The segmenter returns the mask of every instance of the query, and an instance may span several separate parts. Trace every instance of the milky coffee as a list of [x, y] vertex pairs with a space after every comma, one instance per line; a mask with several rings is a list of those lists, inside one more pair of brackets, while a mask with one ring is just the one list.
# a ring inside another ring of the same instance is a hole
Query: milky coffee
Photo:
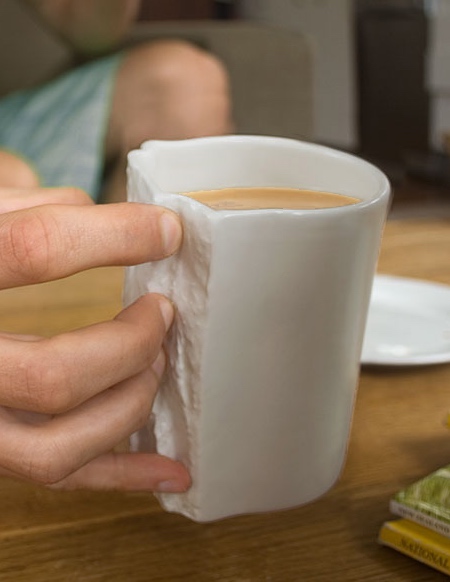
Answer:
[[329, 208], [351, 205], [361, 201], [355, 198], [328, 192], [290, 188], [254, 187], [229, 188], [191, 192], [184, 194], [216, 210], [241, 210], [264, 209], [302, 209], [309, 210]]

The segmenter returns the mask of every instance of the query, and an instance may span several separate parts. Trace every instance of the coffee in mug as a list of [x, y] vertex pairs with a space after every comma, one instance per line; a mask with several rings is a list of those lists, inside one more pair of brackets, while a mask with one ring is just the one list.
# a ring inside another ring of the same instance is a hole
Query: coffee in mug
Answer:
[[206, 205], [215, 210], [242, 210], [265, 209], [292, 209], [313, 210], [337, 207], [359, 203], [358, 199], [352, 197], [325, 192], [310, 190], [290, 188], [278, 188], [263, 187], [259, 188], [231, 188], [185, 193], [185, 195]]

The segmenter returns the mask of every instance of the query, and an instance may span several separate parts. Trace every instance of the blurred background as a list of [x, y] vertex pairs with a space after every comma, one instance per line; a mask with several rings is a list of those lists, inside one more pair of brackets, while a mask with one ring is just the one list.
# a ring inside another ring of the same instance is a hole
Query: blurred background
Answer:
[[[302, 36], [308, 42], [312, 63], [312, 99], [310, 140], [358, 153], [381, 166], [388, 174], [399, 191], [398, 198], [405, 196], [420, 202], [421, 197], [446, 208], [450, 183], [450, 2], [446, 0], [164, 0], [144, 0], [141, 17], [142, 21], [201, 20], [231, 20], [246, 23], [257, 23]], [[297, 75], [293, 68], [290, 75]]]
[[[408, 204], [408, 212], [450, 214], [450, 0], [143, 0], [138, 24], [126, 42], [137, 42], [165, 37], [185, 38], [216, 54], [225, 64], [230, 74], [237, 132], [276, 135], [305, 139], [356, 153], [377, 164], [387, 173], [395, 187], [394, 211], [404, 202]], [[30, 87], [73, 65], [71, 52], [46, 34], [30, 19], [23, 34], [30, 42], [19, 41], [14, 26], [6, 27], [0, 39], [0, 71], [0, 97], [13, 89]], [[13, 19], [16, 0], [0, 0], [0, 21]], [[14, 53], [15, 65], [11, 68], [10, 55]]]

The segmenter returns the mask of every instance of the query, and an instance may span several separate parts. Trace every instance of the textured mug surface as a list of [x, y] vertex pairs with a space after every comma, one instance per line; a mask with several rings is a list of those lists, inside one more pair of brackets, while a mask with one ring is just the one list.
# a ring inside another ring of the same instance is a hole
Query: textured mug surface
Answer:
[[[168, 260], [127, 268], [124, 297], [127, 305], [145, 292], [160, 292], [171, 298], [177, 306], [176, 320], [168, 341], [169, 367], [155, 401], [152, 423], [158, 453], [182, 460], [190, 470], [194, 485], [186, 494], [160, 494], [160, 501], [167, 510], [181, 513], [197, 521], [208, 521], [238, 514], [282, 509], [304, 504], [325, 493], [336, 482], [344, 463], [359, 375], [359, 364], [372, 283], [391, 189], [385, 176], [375, 167], [355, 157], [331, 149], [289, 139], [253, 136], [229, 136], [168, 142], [154, 141], [129, 154], [128, 175], [129, 201], [160, 204], [180, 213], [185, 234], [180, 252]], [[316, 210], [214, 210], [179, 193], [201, 190], [249, 186], [291, 187], [327, 191], [359, 198], [359, 204]], [[146, 448], [143, 433], [134, 436], [135, 449]]]

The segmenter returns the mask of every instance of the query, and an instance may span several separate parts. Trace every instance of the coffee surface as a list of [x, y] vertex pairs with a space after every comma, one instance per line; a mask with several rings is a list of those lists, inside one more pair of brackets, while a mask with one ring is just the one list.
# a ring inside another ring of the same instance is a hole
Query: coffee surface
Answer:
[[183, 194], [216, 210], [243, 210], [266, 209], [298, 209], [311, 210], [337, 207], [355, 204], [361, 201], [359, 199], [343, 195], [320, 191], [302, 189], [265, 187], [229, 188], [191, 192]]

